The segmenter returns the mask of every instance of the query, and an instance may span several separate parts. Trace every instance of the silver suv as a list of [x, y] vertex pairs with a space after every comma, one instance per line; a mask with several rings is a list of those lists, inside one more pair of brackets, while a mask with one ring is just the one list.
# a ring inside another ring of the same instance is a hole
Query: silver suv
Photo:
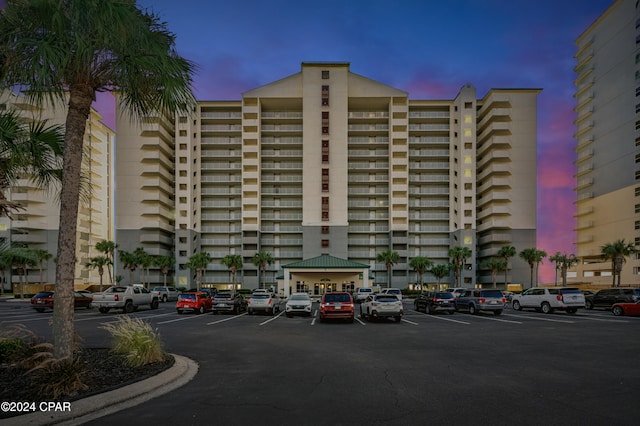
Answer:
[[505, 307], [506, 300], [502, 292], [497, 289], [468, 289], [463, 292], [455, 299], [456, 311], [462, 310], [466, 310], [471, 314], [476, 314], [480, 311], [490, 311], [494, 313], [494, 315], [500, 315]]
[[571, 314], [577, 313], [578, 308], [585, 308], [585, 297], [579, 288], [562, 287], [558, 288], [531, 288], [526, 290], [520, 294], [514, 294], [512, 297], [512, 308], [517, 311], [523, 308], [533, 308], [544, 313], [550, 313], [554, 310], [563, 310]]

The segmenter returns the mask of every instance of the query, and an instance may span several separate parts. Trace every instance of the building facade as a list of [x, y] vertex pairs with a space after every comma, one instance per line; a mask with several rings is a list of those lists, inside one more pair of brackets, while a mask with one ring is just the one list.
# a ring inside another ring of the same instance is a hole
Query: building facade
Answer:
[[[478, 267], [505, 245], [513, 245], [519, 251], [536, 245], [536, 181], [537, 101], [538, 89], [494, 89], [478, 100], [475, 88], [467, 83], [453, 100], [410, 100], [408, 93], [350, 72], [349, 63], [303, 63], [298, 73], [247, 92], [238, 101], [199, 101], [192, 115], [150, 117], [140, 126], [117, 113], [117, 243], [128, 252], [140, 247], [153, 254], [175, 254], [177, 286], [192, 286], [194, 273], [185, 267], [190, 256], [204, 250], [214, 259], [202, 280], [207, 283], [229, 283], [231, 274], [219, 260], [229, 254], [240, 254], [245, 262], [240, 273], [244, 288], [257, 288], [260, 274], [251, 259], [259, 249], [271, 253], [275, 262], [267, 267], [266, 282], [275, 286], [284, 266], [325, 255], [370, 266], [368, 283], [405, 288], [418, 279], [408, 264], [413, 257], [424, 255], [436, 263], [449, 263], [448, 250], [455, 246], [467, 246], [473, 254], [462, 273], [463, 286], [492, 285], [491, 273]], [[511, 259], [508, 278], [509, 282], [528, 282], [529, 268], [520, 259]], [[388, 283], [386, 265], [375, 260], [379, 253], [391, 249], [401, 256]], [[437, 280], [426, 273], [424, 281], [433, 284]], [[442, 286], [452, 284], [451, 277], [443, 279]]]
[[[93, 108], [88, 119], [84, 142], [85, 149], [83, 161], [83, 186], [86, 195], [81, 198], [78, 217], [77, 249], [77, 261], [74, 282], [79, 285], [99, 283], [98, 271], [84, 267], [91, 257], [101, 255], [95, 249], [95, 244], [102, 240], [114, 240], [114, 209], [112, 162], [113, 158], [112, 145], [116, 134], [102, 122], [102, 116]], [[52, 187], [48, 190], [38, 189], [30, 179], [21, 179], [16, 186], [11, 187], [6, 194], [8, 200], [21, 205], [22, 209], [16, 212], [12, 219], [0, 216], [0, 238], [12, 243], [20, 243], [31, 249], [44, 249], [51, 254], [53, 258], [43, 263], [43, 281], [50, 284], [55, 282], [55, 260], [57, 249], [59, 222], [59, 188]], [[62, 104], [57, 107], [37, 107], [22, 96], [8, 92], [0, 94], [0, 109], [16, 111], [25, 122], [40, 121], [46, 120], [48, 125], [64, 125], [66, 118], [66, 106]], [[28, 282], [40, 283], [40, 273], [39, 266], [28, 268]], [[19, 278], [13, 275], [12, 282], [17, 283]]]
[[[601, 260], [601, 246], [622, 239], [640, 249], [640, 25], [640, 10], [635, 0], [618, 0], [611, 6], [577, 39], [575, 92], [577, 117], [576, 122], [576, 202], [577, 229], [576, 254], [582, 261], [569, 276], [571, 281], [611, 286], [612, 282], [611, 262]], [[624, 265], [621, 276], [621, 284], [640, 286], [640, 255], [633, 255]]]

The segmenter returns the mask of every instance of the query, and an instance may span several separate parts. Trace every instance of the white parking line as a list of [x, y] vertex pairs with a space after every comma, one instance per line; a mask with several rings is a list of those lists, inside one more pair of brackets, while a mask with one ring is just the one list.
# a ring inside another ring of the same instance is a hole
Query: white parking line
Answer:
[[424, 316], [435, 319], [457, 323], [468, 325], [472, 324], [469, 322], [459, 320], [451, 319], [451, 318], [434, 315], [423, 314]]
[[361, 321], [360, 317], [355, 317], [354, 319], [358, 321], [361, 325], [366, 325], [366, 324], [362, 319]]
[[175, 319], [159, 322], [156, 324], [165, 324], [174, 322], [178, 321], [182, 321], [200, 317], [199, 315], [181, 315], [180, 317]]
[[480, 315], [473, 315], [474, 318], [480, 318], [485, 320], [494, 321], [511, 323], [518, 324], [523, 324], [523, 323], [518, 321], [506, 320], [493, 317], [484, 316]]
[[580, 316], [576, 316], [576, 318], [587, 320], [595, 321], [608, 322], [622, 322], [626, 323], [630, 322], [627, 320], [615, 319], [595, 318], [588, 316], [578, 315]]
[[550, 318], [544, 318], [531, 315], [523, 314], [519, 315], [503, 314], [503, 316], [514, 317], [519, 317], [534, 320], [536, 320], [554, 322], [562, 323], [573, 324], [576, 322], [574, 321], [562, 320]]
[[284, 312], [285, 311], [280, 311], [278, 315], [271, 318], [259, 324], [261, 326], [267, 324], [272, 321], [273, 321], [281, 316]]
[[246, 311], [245, 313], [237, 315], [232, 316], [228, 318], [223, 319], [216, 321], [206, 323], [206, 325], [212, 325], [228, 321], [238, 318], [242, 316], [247, 315]]
[[408, 320], [403, 318], [402, 321], [405, 322], [409, 323], [413, 325], [419, 325], [419, 324]]

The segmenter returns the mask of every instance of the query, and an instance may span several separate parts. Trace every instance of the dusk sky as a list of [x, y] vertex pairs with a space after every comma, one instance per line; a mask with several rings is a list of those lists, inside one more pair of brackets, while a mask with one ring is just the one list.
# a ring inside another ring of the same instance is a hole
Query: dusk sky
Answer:
[[[213, 1], [191, 0], [144, 0], [137, 3], [156, 12], [176, 35], [179, 54], [197, 64], [194, 92], [198, 100], [240, 100], [242, 93], [299, 72], [302, 62], [334, 61], [350, 63], [352, 72], [408, 92], [411, 99], [453, 99], [465, 83], [474, 84], [480, 99], [492, 88], [543, 88], [538, 100], [538, 247], [551, 255], [557, 251], [571, 253], [575, 251], [574, 186], [574, 72], [575, 39], [615, 0], [539, 0], [535, 1], [513, 0], [386, 0], [270, 0]], [[110, 95], [102, 95], [97, 105], [109, 126], [114, 127], [113, 100]], [[552, 282], [554, 278], [553, 266], [546, 258], [540, 270], [540, 282]]]

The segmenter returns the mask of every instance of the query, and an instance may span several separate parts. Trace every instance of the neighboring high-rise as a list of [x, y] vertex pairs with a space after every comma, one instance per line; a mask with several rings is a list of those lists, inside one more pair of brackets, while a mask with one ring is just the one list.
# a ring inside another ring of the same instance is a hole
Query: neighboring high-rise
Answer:
[[[602, 261], [601, 250], [603, 245], [622, 239], [640, 249], [640, 9], [636, 0], [618, 0], [577, 38], [575, 93], [577, 118], [576, 123], [576, 179], [577, 255], [582, 261], [570, 275], [571, 281], [608, 285], [612, 284], [611, 261]], [[640, 285], [640, 255], [632, 255], [622, 269], [621, 282], [625, 285]]]
[[[81, 199], [78, 218], [77, 249], [77, 260], [75, 276], [75, 284], [99, 283], [98, 271], [84, 267], [90, 258], [99, 255], [94, 246], [100, 240], [114, 240], [112, 162], [112, 147], [114, 132], [102, 123], [102, 116], [93, 108], [88, 119], [84, 142], [85, 148], [83, 162], [83, 184], [86, 196]], [[21, 179], [16, 186], [11, 187], [6, 193], [7, 199], [21, 205], [22, 209], [15, 213], [12, 220], [6, 217], [0, 217], [0, 236], [4, 241], [21, 243], [32, 249], [45, 249], [52, 255], [52, 259], [44, 262], [43, 279], [44, 283], [54, 283], [59, 221], [59, 188], [51, 188], [47, 191], [39, 189], [28, 179]], [[25, 122], [46, 120], [49, 125], [65, 123], [66, 107], [62, 105], [56, 108], [36, 106], [23, 97], [9, 92], [0, 93], [0, 110], [15, 110]], [[40, 281], [40, 271], [38, 265], [29, 268], [29, 282], [35, 283]], [[18, 283], [18, 275], [12, 277], [12, 283]]]
[[[276, 262], [267, 266], [266, 283], [275, 286], [283, 267], [310, 259], [345, 259], [347, 266], [369, 265], [372, 283], [404, 288], [418, 280], [408, 263], [416, 256], [426, 256], [436, 263], [449, 263], [448, 250], [456, 246], [468, 247], [472, 253], [462, 273], [463, 286], [492, 285], [492, 273], [477, 266], [497, 253], [502, 246], [513, 245], [518, 250], [536, 246], [536, 182], [537, 96], [540, 89], [494, 89], [478, 100], [475, 88], [467, 83], [453, 100], [409, 100], [409, 94], [351, 72], [348, 63], [303, 63], [300, 72], [247, 92], [236, 101], [200, 101], [191, 115], [147, 117], [140, 126], [117, 113], [117, 242], [122, 249], [131, 251], [140, 246], [152, 254], [176, 255], [176, 285], [193, 286], [193, 272], [185, 266], [191, 255], [206, 250], [213, 259], [202, 280], [208, 283], [229, 283], [231, 274], [219, 261], [227, 254], [240, 254], [244, 262], [239, 278], [247, 288], [257, 287], [260, 273], [251, 261], [258, 249], [270, 252]], [[313, 293], [329, 289], [350, 289], [354, 282], [336, 275], [325, 277], [319, 274], [314, 282], [305, 284]], [[529, 266], [517, 258], [510, 261], [509, 282], [529, 283]], [[379, 253], [389, 249], [398, 252], [400, 261], [392, 267], [392, 283], [387, 283], [386, 265], [375, 260]], [[320, 271], [341, 262], [332, 261], [332, 265], [312, 264]], [[425, 282], [436, 283], [436, 279], [426, 273]], [[158, 271], [151, 282], [162, 282]], [[445, 277], [443, 284], [454, 284]]]

